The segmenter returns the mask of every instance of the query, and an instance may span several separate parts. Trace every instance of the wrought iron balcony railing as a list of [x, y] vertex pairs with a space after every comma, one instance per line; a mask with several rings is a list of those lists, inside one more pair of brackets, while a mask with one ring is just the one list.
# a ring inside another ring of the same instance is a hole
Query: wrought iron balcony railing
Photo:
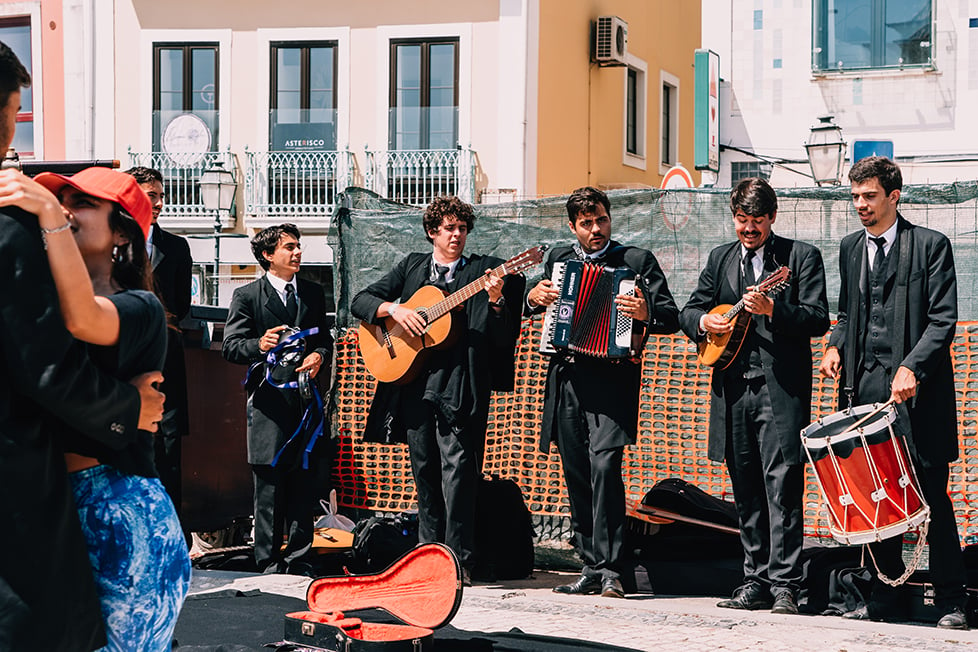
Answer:
[[246, 151], [244, 202], [248, 225], [262, 227], [288, 220], [300, 225], [327, 227], [334, 210], [335, 196], [350, 185], [354, 168], [353, 155], [348, 151], [321, 151], [283, 151], [257, 152]]
[[[165, 198], [165, 203], [160, 215], [160, 222], [162, 226], [180, 231], [213, 230], [215, 223], [215, 213], [204, 208], [200, 195], [199, 180], [202, 173], [219, 161], [224, 163], [224, 167], [237, 177], [239, 176], [236, 156], [229, 151], [204, 153], [196, 163], [188, 163], [185, 159], [178, 162], [163, 152], [134, 152], [128, 151], [130, 166], [143, 166], [158, 169], [162, 173]], [[221, 215], [221, 228], [233, 228], [236, 211], [232, 209], [229, 215]]]
[[474, 203], [474, 157], [470, 149], [450, 149], [366, 151], [366, 187], [388, 199], [414, 205], [425, 205], [438, 195], [457, 195], [462, 201]]

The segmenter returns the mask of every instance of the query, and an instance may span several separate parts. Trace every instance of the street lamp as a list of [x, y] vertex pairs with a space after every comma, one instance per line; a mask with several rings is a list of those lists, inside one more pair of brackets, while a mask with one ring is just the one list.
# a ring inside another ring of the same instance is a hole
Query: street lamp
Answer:
[[842, 137], [842, 129], [833, 122], [833, 116], [819, 116], [819, 122], [811, 127], [810, 134], [805, 146], [813, 178], [818, 186], [839, 184], [846, 150], [846, 144]]
[[224, 211], [230, 213], [237, 186], [233, 173], [224, 168], [224, 163], [216, 160], [211, 167], [202, 173], [199, 182], [201, 200], [206, 210], [215, 212], [214, 233], [214, 272], [212, 278], [211, 305], [218, 305], [218, 276], [220, 261], [220, 243], [222, 227], [221, 216]]

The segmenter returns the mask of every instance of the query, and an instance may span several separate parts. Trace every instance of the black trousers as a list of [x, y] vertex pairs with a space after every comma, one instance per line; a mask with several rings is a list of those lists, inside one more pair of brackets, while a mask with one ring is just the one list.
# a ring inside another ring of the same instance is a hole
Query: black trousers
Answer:
[[[931, 510], [928, 532], [930, 578], [935, 590], [935, 603], [942, 610], [964, 606], [967, 601], [965, 568], [953, 506], [947, 492], [949, 472], [948, 464], [924, 464], [913, 446], [908, 446], [908, 452], [924, 498]], [[881, 365], [876, 364], [869, 369], [861, 369], [858, 374], [856, 399], [859, 405], [890, 400], [892, 374]], [[896, 536], [870, 545], [878, 569], [892, 580], [898, 577], [906, 570], [902, 558], [903, 536]], [[895, 590], [874, 577], [871, 600], [877, 602], [889, 602]], [[894, 424], [896, 432], [909, 432], [909, 416], [902, 404], [898, 409], [898, 422]]]
[[418, 500], [419, 543], [442, 542], [456, 553], [462, 566], [471, 570], [474, 563], [476, 494], [485, 437], [485, 427], [488, 405], [465, 423], [450, 424], [432, 405], [421, 398], [424, 388], [424, 383], [413, 383], [402, 390], [399, 414], [403, 420]]
[[804, 490], [804, 465], [786, 461], [775, 425], [770, 395], [764, 377], [750, 380], [729, 378], [725, 384], [728, 427], [725, 458], [733, 489], [744, 553], [744, 582], [760, 584], [773, 590], [786, 589], [796, 593], [801, 587], [802, 571], [800, 561], [804, 530], [803, 494]]
[[619, 579], [623, 570], [625, 515], [625, 492], [622, 474], [623, 446], [597, 448], [595, 442], [611, 439], [603, 435], [622, 429], [607, 415], [590, 412], [582, 407], [571, 382], [560, 383], [557, 407], [557, 445], [560, 453], [571, 511], [571, 519], [576, 545], [585, 562], [582, 574], [592, 576], [598, 575], [605, 579]]
[[[288, 468], [284, 466], [252, 465], [254, 484], [255, 540], [255, 559], [259, 572], [305, 574], [312, 570], [309, 560], [313, 537], [314, 500], [315, 492], [315, 471], [298, 468]], [[284, 538], [288, 538], [285, 547], [281, 548]]]

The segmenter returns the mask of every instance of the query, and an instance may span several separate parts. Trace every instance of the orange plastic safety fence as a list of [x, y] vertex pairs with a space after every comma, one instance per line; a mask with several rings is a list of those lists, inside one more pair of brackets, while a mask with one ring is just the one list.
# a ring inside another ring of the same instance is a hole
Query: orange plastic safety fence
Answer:
[[[677, 476], [716, 496], [732, 499], [730, 482], [724, 465], [707, 460], [710, 369], [698, 364], [693, 347], [684, 336], [651, 336], [643, 357], [638, 442], [625, 450], [623, 474], [628, 500], [639, 500], [660, 479]], [[515, 480], [521, 487], [530, 511], [538, 515], [567, 516], [569, 512], [559, 455], [553, 450], [544, 454], [537, 448], [547, 361], [538, 352], [541, 318], [530, 320], [524, 320], [517, 355], [515, 391], [494, 394], [488, 422], [484, 471]], [[340, 436], [334, 478], [342, 505], [380, 511], [398, 511], [415, 507], [414, 487], [405, 446], [364, 443], [361, 435], [376, 383], [360, 359], [355, 330], [337, 340], [336, 412], [333, 423]], [[971, 542], [978, 533], [978, 521], [973, 505], [978, 505], [978, 488], [974, 485], [978, 448], [978, 323], [961, 323], [953, 344], [958, 394], [961, 459], [951, 467], [950, 491], [962, 536]], [[814, 342], [812, 421], [837, 411], [835, 382], [823, 380], [816, 371], [825, 340]], [[806, 469], [805, 511], [806, 535], [829, 538], [830, 534], [821, 513], [822, 499], [812, 474]]]

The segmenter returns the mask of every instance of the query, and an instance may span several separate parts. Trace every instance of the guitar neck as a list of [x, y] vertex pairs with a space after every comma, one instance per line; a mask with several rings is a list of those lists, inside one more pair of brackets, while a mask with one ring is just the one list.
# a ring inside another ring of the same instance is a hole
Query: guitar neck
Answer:
[[[432, 322], [448, 313], [466, 301], [480, 292], [485, 288], [487, 281], [486, 275], [482, 275], [477, 279], [451, 294], [428, 309], [428, 321]], [[507, 274], [505, 263], [490, 271], [495, 275], [501, 277]]]

